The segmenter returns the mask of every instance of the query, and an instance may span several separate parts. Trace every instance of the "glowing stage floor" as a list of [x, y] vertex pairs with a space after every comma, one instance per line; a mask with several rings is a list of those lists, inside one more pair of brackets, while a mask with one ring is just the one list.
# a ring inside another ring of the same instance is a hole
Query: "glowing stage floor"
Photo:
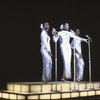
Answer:
[[92, 82], [91, 84], [88, 82], [63, 82], [59, 81], [61, 82], [50, 82], [46, 83], [40, 82], [12, 82], [7, 84], [7, 90], [1, 90], [0, 93], [0, 98], [10, 100], [45, 100], [43, 99], [48, 100], [46, 99], [51, 100], [57, 99], [55, 100], [64, 99], [70, 99], [79, 98], [99, 96], [100, 94], [100, 82]]

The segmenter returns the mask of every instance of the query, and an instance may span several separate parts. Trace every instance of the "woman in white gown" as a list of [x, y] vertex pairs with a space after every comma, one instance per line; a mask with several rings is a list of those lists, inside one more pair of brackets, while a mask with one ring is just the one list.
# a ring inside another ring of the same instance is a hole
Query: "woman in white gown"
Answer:
[[41, 40], [41, 50], [43, 65], [42, 79], [43, 82], [46, 82], [51, 81], [51, 77], [52, 65], [52, 60], [51, 56], [52, 56], [51, 52], [50, 43], [50, 37], [48, 33], [50, 27], [48, 22], [45, 22], [45, 23], [41, 25], [42, 31], [40, 36]]
[[[76, 77], [77, 81], [79, 81], [83, 79], [83, 75], [84, 67], [85, 64], [82, 56], [81, 46], [81, 42], [83, 42], [77, 39], [75, 40], [73, 39], [71, 43], [72, 50], [73, 49], [75, 48], [75, 61], [76, 73]], [[75, 30], [75, 35], [79, 36], [80, 34], [80, 30], [78, 29]]]
[[58, 34], [55, 35], [55, 30], [52, 31], [52, 34], [54, 34], [53, 37], [54, 41], [58, 39], [59, 39], [60, 43], [61, 56], [62, 56], [64, 68], [63, 66], [63, 72], [62, 81], [68, 81], [71, 77], [71, 51], [70, 38], [74, 38], [80, 40], [86, 41], [86, 39], [81, 38], [73, 34], [74, 32], [73, 31], [69, 32], [69, 24], [68, 23], [64, 23], [66, 24], [62, 25], [62, 31], [59, 31]]

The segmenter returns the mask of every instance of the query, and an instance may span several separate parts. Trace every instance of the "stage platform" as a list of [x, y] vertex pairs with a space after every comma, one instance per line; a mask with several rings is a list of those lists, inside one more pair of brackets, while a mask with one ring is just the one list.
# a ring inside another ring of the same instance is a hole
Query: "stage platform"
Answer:
[[[1, 99], [12, 100], [54, 100], [69, 99], [72, 100], [70, 99], [80, 100], [76, 98], [82, 98], [99, 97], [100, 95], [100, 82], [92, 82], [91, 84], [88, 82], [63, 82], [59, 81], [61, 82], [50, 82], [46, 83], [40, 82], [11, 82], [7, 84], [7, 90], [1, 90], [0, 93], [0, 97]], [[83, 100], [85, 100], [84, 98]]]

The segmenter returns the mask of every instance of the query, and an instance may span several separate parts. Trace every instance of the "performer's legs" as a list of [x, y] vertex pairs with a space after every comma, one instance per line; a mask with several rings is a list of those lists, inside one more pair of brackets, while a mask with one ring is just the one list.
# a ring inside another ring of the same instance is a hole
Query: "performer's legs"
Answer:
[[51, 75], [52, 65], [52, 61], [50, 56], [48, 55], [47, 57], [43, 55], [43, 68], [42, 81], [47, 82], [47, 81], [51, 81]]
[[48, 70], [49, 68], [48, 73], [49, 71], [48, 77], [48, 81], [52, 81], [51, 80], [52, 68], [52, 60], [50, 56], [49, 62], [49, 66]]
[[77, 65], [78, 63], [77, 67], [78, 65], [77, 77], [78, 82], [79, 81], [83, 79], [84, 66], [84, 62], [82, 58], [78, 61]]
[[63, 70], [63, 77], [62, 78], [66, 80], [70, 79], [71, 77], [71, 50], [67, 51], [69, 50], [62, 50], [62, 54], [61, 52], [62, 55], [64, 67]]
[[43, 68], [42, 77], [42, 81], [45, 82], [46, 82], [46, 59], [44, 55], [42, 55], [43, 64]]
[[71, 77], [71, 72], [70, 63], [66, 61], [64, 66], [63, 73], [63, 77], [66, 79], [70, 79]]

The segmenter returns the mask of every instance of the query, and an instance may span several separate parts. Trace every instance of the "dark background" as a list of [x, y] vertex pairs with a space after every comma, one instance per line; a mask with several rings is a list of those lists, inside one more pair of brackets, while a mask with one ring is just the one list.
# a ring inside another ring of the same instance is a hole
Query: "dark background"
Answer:
[[[99, 43], [100, 37], [99, 39], [100, 29], [100, 7], [99, 0], [98, 1], [94, 0], [95, 1], [89, 0], [39, 0], [15, 0], [0, 0], [0, 60], [0, 83], [4, 85], [8, 82], [25, 81], [33, 81], [31, 82], [37, 81], [41, 81], [42, 67], [42, 60], [40, 50], [40, 34], [41, 30], [40, 27], [40, 23], [47, 21], [50, 23], [51, 27], [55, 27], [58, 31], [59, 29], [60, 24], [61, 24], [65, 22], [69, 22], [71, 30], [72, 29], [79, 28], [81, 31], [81, 37], [87, 38], [84, 36], [87, 34], [91, 37], [93, 41], [91, 43], [91, 52], [92, 72], [92, 81], [100, 81], [100, 70], [99, 51], [100, 51], [99, 47], [100, 41]], [[88, 81], [89, 80], [88, 71], [88, 46], [86, 43], [82, 43], [82, 45], [83, 57], [86, 64], [85, 68], [84, 77], [84, 81]], [[59, 48], [58, 46], [58, 80], [60, 80], [62, 73], [62, 69], [63, 67]], [[52, 81], [54, 81], [54, 56], [53, 59], [53, 64]], [[51, 40], [52, 53], [54, 54], [54, 44]], [[73, 76], [73, 71], [72, 72], [72, 78]], [[73, 66], [72, 69], [73, 70]]]

